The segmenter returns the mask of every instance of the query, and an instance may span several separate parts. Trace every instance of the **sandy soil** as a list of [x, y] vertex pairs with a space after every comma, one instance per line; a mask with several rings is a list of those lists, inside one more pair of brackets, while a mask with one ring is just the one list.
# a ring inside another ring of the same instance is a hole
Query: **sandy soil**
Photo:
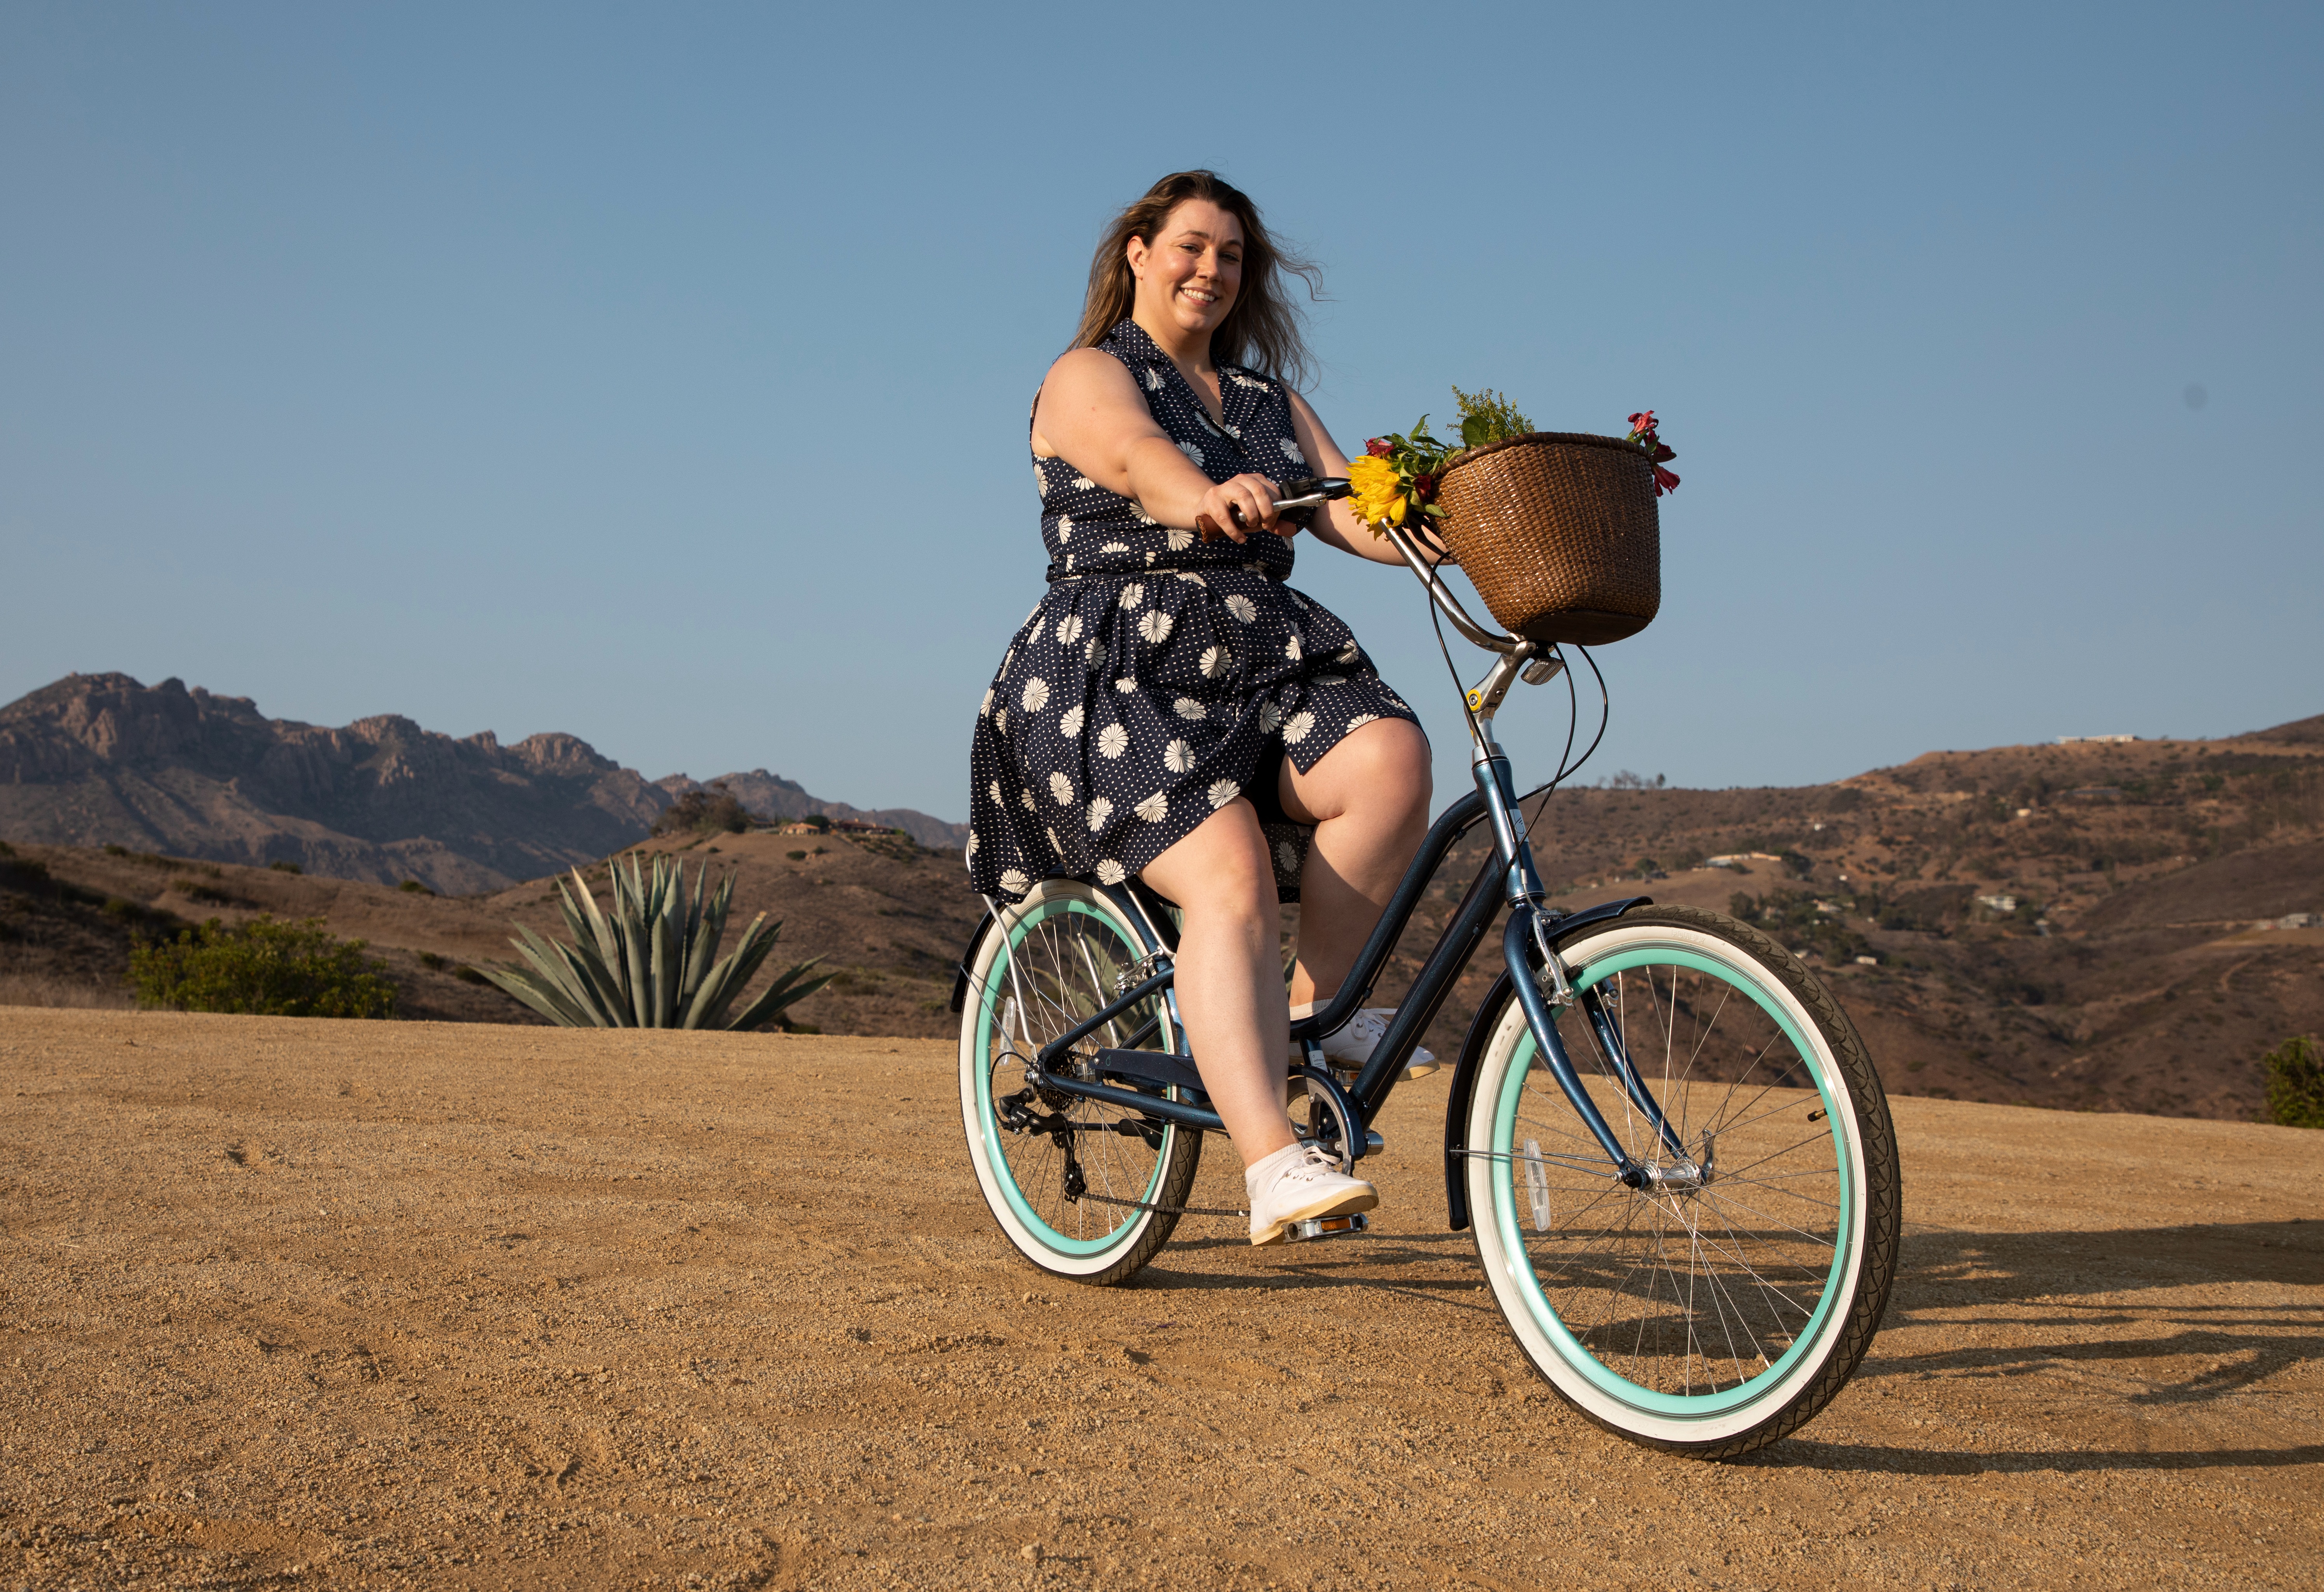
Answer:
[[[2324, 1541], [2322, 1133], [2209, 1122], [1900, 1100], [1911, 1222], [1890, 1321], [1857, 1383], [1804, 1433], [1743, 1463], [1715, 1467], [1636, 1450], [1584, 1425], [1531, 1376], [1479, 1284], [1467, 1236], [1445, 1234], [1436, 1164], [1443, 1076], [1402, 1090], [1387, 1115], [1381, 1229], [1370, 1238], [1254, 1253], [1221, 1220], [1193, 1221], [1134, 1288], [1090, 1292], [1041, 1279], [1003, 1250], [965, 1171], [948, 1046], [923, 1041], [607, 1033], [0, 1008], [0, 1586], [828, 1586], [1668, 1587], [2314, 1585]], [[1231, 1154], [1215, 1146], [1197, 1201], [1229, 1203]]]

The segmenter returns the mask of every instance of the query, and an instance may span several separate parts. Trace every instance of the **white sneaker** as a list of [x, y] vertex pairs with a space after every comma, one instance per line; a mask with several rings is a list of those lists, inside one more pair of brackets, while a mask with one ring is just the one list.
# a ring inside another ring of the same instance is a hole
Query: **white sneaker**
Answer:
[[[1324, 1055], [1345, 1069], [1359, 1069], [1370, 1059], [1397, 1008], [1362, 1008], [1342, 1027], [1323, 1037], [1319, 1044]], [[1402, 1076], [1406, 1081], [1438, 1071], [1440, 1064], [1428, 1049], [1416, 1047]], [[1305, 1059], [1295, 1043], [1291, 1058], [1294, 1065]]]
[[1245, 1182], [1250, 1206], [1250, 1244], [1259, 1247], [1284, 1243], [1286, 1229], [1293, 1222], [1371, 1210], [1379, 1202], [1376, 1186], [1337, 1171], [1337, 1161], [1314, 1145], [1295, 1144], [1258, 1161], [1245, 1172]]

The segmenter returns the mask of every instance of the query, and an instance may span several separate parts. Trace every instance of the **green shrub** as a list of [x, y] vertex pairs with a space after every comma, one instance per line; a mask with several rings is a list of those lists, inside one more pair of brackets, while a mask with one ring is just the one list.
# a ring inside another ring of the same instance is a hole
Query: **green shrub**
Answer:
[[325, 930], [319, 918], [288, 924], [264, 916], [228, 928], [215, 919], [180, 933], [174, 941], [138, 944], [131, 953], [130, 979], [141, 1006], [192, 1011], [306, 1017], [385, 1018], [393, 1016], [396, 991], [379, 962], [364, 956], [364, 941], [340, 942]]
[[744, 833], [750, 826], [750, 814], [721, 782], [709, 787], [686, 792], [659, 816], [651, 830], [656, 835], [699, 831], [708, 833]]
[[436, 893], [416, 879], [406, 879], [397, 888], [401, 892], [432, 896]]
[[786, 853], [788, 860], [801, 860], [807, 859], [807, 853], [805, 850], [793, 850]]
[[423, 951], [417, 953], [417, 959], [422, 966], [433, 971], [439, 971], [446, 967], [447, 959], [439, 953]]
[[268, 864], [270, 870], [291, 875], [302, 875], [303, 870], [299, 863], [284, 860], [276, 860]]
[[125, 857], [131, 854], [128, 848], [117, 843], [108, 842], [102, 847], [103, 851], [108, 855], [117, 857]]
[[2266, 1073], [2266, 1119], [2276, 1124], [2296, 1127], [2324, 1128], [2324, 1050], [2312, 1036], [2292, 1036], [2262, 1058]]
[[474, 967], [464, 964], [453, 967], [451, 976], [466, 983], [479, 986], [489, 986], [491, 981], [485, 975]]

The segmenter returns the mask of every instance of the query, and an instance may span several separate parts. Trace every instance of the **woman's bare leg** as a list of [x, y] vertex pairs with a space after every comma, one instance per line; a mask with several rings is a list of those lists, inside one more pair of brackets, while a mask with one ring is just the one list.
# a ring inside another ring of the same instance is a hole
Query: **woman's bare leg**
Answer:
[[1287, 757], [1281, 765], [1280, 796], [1286, 816], [1316, 828], [1302, 877], [1298, 955], [1288, 998], [1294, 1005], [1328, 999], [1336, 994], [1427, 831], [1432, 789], [1428, 743], [1417, 727], [1406, 721], [1382, 719], [1354, 730], [1303, 776]]
[[1184, 914], [1174, 979], [1178, 1005], [1206, 1091], [1247, 1167], [1296, 1140], [1284, 1104], [1288, 1017], [1280, 964], [1278, 907], [1266, 840], [1251, 804], [1239, 797], [1149, 864], [1140, 875], [1148, 885], [1179, 906]]

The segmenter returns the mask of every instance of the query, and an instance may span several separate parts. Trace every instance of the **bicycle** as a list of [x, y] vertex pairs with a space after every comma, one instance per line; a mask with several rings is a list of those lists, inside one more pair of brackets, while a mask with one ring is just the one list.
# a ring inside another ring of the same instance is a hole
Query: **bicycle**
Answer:
[[[1471, 1229], [1493, 1298], [1528, 1359], [1563, 1400], [1604, 1430], [1663, 1450], [1717, 1459], [1753, 1450], [1798, 1428], [1838, 1394], [1870, 1346], [1890, 1293], [1901, 1220], [1900, 1171], [1886, 1096], [1857, 1031], [1819, 979], [1785, 950], [1733, 917], [1630, 896], [1570, 913], [1547, 906], [1520, 806], [1557, 782], [1518, 795], [1493, 721], [1516, 683], [1546, 684], [1567, 667], [1562, 649], [1487, 630], [1470, 616], [1408, 532], [1387, 529], [1443, 620], [1496, 660], [1464, 700], [1475, 787], [1438, 815], [1336, 998], [1293, 1027], [1296, 1127], [1350, 1169], [1382, 1146], [1371, 1126], [1443, 1000], [1500, 916], [1503, 967], [1471, 1022], [1452, 1075], [1443, 1148], [1450, 1229]], [[1049, 879], [1012, 906], [990, 908], [960, 962], [952, 1006], [961, 1014], [960, 1087], [971, 1159], [988, 1207], [1012, 1246], [1043, 1272], [1094, 1286], [1127, 1281], [1167, 1243], [1189, 1212], [1204, 1133], [1222, 1131], [1181, 1032], [1172, 992], [1173, 917], [1143, 883]], [[1360, 1008], [1453, 844], [1485, 822], [1494, 844], [1361, 1070], [1335, 1072], [1316, 1044]], [[1283, 509], [1345, 495], [1344, 480], [1286, 483]], [[1299, 1223], [1295, 1241], [1363, 1232], [1364, 1216]]]

